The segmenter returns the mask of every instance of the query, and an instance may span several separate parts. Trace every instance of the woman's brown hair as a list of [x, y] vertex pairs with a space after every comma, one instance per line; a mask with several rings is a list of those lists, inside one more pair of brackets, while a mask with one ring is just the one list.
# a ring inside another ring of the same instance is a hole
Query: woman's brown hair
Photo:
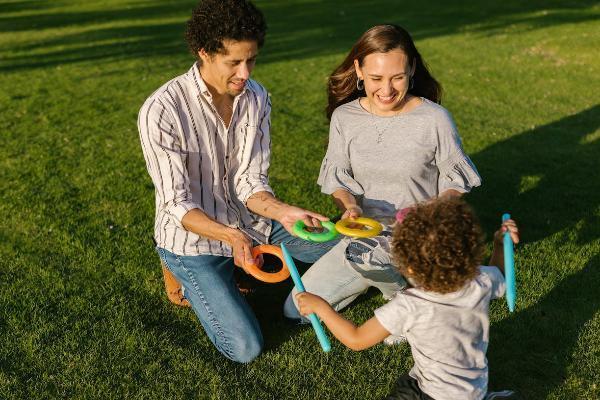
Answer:
[[477, 275], [482, 261], [484, 248], [483, 235], [475, 213], [462, 199], [449, 197], [436, 200], [416, 206], [394, 229], [392, 244], [392, 254], [401, 274], [409, 278], [416, 286], [425, 290], [440, 293], [450, 293], [458, 290]]
[[354, 45], [345, 59], [334, 71], [330, 76], [328, 82], [328, 105], [326, 109], [327, 118], [330, 120], [334, 110], [339, 106], [354, 100], [365, 95], [364, 90], [357, 90], [357, 79], [354, 64], [355, 58], [362, 67], [366, 55], [374, 53], [386, 53], [395, 49], [401, 49], [407, 56], [409, 65], [415, 65], [412, 87], [408, 90], [410, 94], [426, 98], [437, 103], [441, 103], [442, 88], [440, 84], [433, 78], [416, 47], [410, 35], [405, 29], [393, 24], [375, 25], [364, 33]]

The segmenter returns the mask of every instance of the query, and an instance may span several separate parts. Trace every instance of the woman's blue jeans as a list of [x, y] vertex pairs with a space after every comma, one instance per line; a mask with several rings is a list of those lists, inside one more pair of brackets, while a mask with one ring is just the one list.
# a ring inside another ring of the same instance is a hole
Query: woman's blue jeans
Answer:
[[[234, 277], [235, 266], [231, 257], [207, 255], [189, 256], [180, 256], [161, 248], [157, 248], [160, 257], [184, 288], [185, 294], [209, 338], [218, 350], [230, 360], [247, 364], [259, 355], [263, 347], [263, 339], [258, 322], [251, 308], [237, 287]], [[314, 243], [292, 236], [277, 222], [273, 222], [273, 227], [269, 243], [276, 245], [284, 243], [294, 258], [307, 263], [313, 263], [338, 242]]]

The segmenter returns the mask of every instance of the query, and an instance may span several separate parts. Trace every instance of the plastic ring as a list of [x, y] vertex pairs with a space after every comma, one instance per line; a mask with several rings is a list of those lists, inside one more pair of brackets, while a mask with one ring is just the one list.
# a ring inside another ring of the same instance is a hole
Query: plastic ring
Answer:
[[309, 232], [305, 230], [306, 225], [304, 224], [303, 220], [298, 220], [293, 226], [293, 232], [299, 237], [305, 240], [316, 242], [326, 242], [334, 239], [338, 234], [335, 224], [329, 221], [324, 221], [320, 223], [326, 230], [322, 232]]
[[[365, 238], [377, 236], [381, 232], [383, 228], [381, 224], [373, 219], [363, 217], [359, 217], [354, 219], [344, 219], [337, 222], [335, 227], [339, 233], [349, 236], [359, 238]], [[359, 224], [370, 229], [356, 229], [347, 227], [351, 224]]]
[[283, 254], [280, 247], [272, 245], [259, 245], [252, 248], [252, 257], [256, 259], [260, 254], [270, 254], [275, 256], [281, 260], [282, 264], [281, 270], [271, 273], [264, 271], [256, 265], [246, 265], [244, 269], [245, 271], [257, 279], [267, 283], [277, 283], [285, 280], [291, 275], [287, 266], [284, 260]]

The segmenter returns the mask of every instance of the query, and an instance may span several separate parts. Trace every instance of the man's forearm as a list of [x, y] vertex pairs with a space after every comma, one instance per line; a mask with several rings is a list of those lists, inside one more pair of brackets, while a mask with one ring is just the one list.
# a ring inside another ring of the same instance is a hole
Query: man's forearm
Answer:
[[249, 197], [246, 203], [247, 208], [253, 212], [264, 217], [275, 220], [279, 220], [284, 209], [287, 205], [274, 197], [271, 193], [264, 191], [256, 193]]
[[228, 243], [232, 243], [234, 235], [241, 233], [237, 229], [231, 228], [216, 221], [199, 209], [195, 208], [185, 214], [181, 222], [185, 229], [206, 238], [220, 241]]

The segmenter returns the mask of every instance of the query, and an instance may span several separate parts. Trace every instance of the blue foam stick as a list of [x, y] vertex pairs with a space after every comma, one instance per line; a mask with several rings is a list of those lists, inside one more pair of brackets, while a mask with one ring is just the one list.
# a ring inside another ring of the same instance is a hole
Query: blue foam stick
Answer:
[[[517, 294], [516, 285], [516, 281], [514, 261], [514, 245], [509, 231], [504, 233], [503, 240], [504, 260], [506, 287], [506, 296], [508, 307], [510, 312], [514, 312]], [[502, 222], [504, 222], [510, 218], [510, 214], [506, 213], [502, 217]]]
[[[281, 246], [284, 259], [296, 288], [297, 292], [300, 293], [305, 291], [305, 289], [297, 269], [293, 260], [284, 244], [282, 242]], [[308, 317], [324, 352], [329, 352], [331, 349], [331, 343], [322, 326], [317, 316], [313, 313], [308, 315]]]

